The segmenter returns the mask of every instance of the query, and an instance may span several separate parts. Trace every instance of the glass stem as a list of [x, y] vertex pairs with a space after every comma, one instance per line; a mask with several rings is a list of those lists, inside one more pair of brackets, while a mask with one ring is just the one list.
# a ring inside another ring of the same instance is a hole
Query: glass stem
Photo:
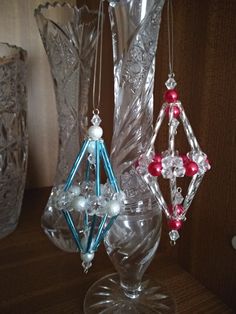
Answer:
[[131, 299], [135, 299], [135, 298], [139, 297], [140, 293], [142, 289], [141, 288], [141, 277], [140, 279], [136, 278], [136, 279], [134, 278], [130, 280], [129, 278], [127, 281], [127, 278], [121, 278], [120, 280], [120, 284], [123, 290], [125, 295], [129, 298]]

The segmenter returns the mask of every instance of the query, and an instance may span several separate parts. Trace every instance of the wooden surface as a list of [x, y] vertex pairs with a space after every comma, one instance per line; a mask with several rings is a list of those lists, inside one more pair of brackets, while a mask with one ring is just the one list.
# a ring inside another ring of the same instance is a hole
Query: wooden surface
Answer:
[[[78, 255], [65, 253], [54, 247], [43, 233], [40, 227], [40, 217], [48, 196], [49, 189], [36, 190], [28, 191], [24, 203], [23, 209], [18, 228], [13, 234], [0, 241], [0, 313], [7, 314], [22, 314], [45, 313], [58, 314], [63, 313], [72, 314], [83, 313], [83, 301], [86, 291], [93, 282], [106, 274], [115, 272], [112, 266], [102, 247], [98, 253], [92, 270], [85, 276], [80, 265], [80, 260]], [[176, 301], [178, 309], [178, 313], [213, 313], [217, 314], [234, 313], [224, 305], [224, 304], [195, 280], [186, 272], [163, 253], [158, 253], [150, 267], [148, 272], [152, 277], [165, 283], [169, 290], [173, 295]]]

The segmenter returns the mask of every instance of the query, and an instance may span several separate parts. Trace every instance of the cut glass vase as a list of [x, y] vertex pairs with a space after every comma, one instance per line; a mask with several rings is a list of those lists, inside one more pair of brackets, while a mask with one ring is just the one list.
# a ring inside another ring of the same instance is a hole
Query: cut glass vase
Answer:
[[112, 164], [120, 182], [121, 186], [126, 185], [129, 198], [139, 194], [138, 190], [132, 186], [132, 178], [137, 175], [132, 171], [134, 162], [138, 156], [146, 151], [152, 134], [153, 118], [153, 93], [155, 73], [155, 59], [163, 5], [165, 0], [127, 0], [125, 1], [109, 1], [109, 8], [111, 28], [113, 43], [114, 85], [114, 99], [115, 103], [114, 114], [114, 120], [111, 155]]
[[25, 187], [26, 174], [27, 170], [28, 148], [27, 113], [26, 69], [26, 59], [27, 55], [26, 51], [19, 47], [13, 46], [6, 43], [0, 43], [0, 239], [14, 231], [17, 226], [21, 210], [23, 195]]
[[84, 303], [84, 310], [85, 314], [102, 313], [111, 313], [115, 314], [126, 313], [175, 313], [175, 303], [163, 285], [148, 278], [144, 274], [156, 251], [159, 243], [161, 231], [161, 211], [149, 190], [136, 173], [135, 166], [135, 161], [147, 148], [152, 135], [153, 113], [153, 94], [155, 67], [155, 58], [162, 11], [164, 0], [152, 1], [148, 0], [127, 0], [125, 1], [109, 1], [109, 8], [113, 45], [114, 79], [114, 97], [115, 101], [114, 116], [114, 130], [112, 142], [111, 158], [114, 170], [118, 178], [121, 188], [126, 193], [127, 202], [124, 210], [117, 218], [104, 241], [106, 250], [117, 272], [100, 279], [91, 286], [86, 295]]
[[[51, 70], [56, 98], [59, 134], [58, 145], [58, 158], [54, 183], [50, 198], [44, 211], [41, 221], [42, 226], [49, 239], [59, 248], [66, 251], [77, 251], [77, 249], [62, 213], [55, 208], [52, 201], [53, 195], [57, 194], [63, 188], [68, 174], [79, 150], [82, 142], [86, 135], [88, 120], [87, 116], [89, 99], [89, 92], [92, 82], [92, 78], [96, 44], [97, 38], [97, 12], [91, 11], [85, 6], [78, 8], [67, 3], [61, 4], [56, 2], [51, 4], [40, 5], [35, 11], [35, 16], [40, 34], [47, 54]], [[81, 168], [76, 179], [80, 180], [84, 169]], [[74, 219], [76, 222], [79, 218], [78, 214], [72, 213]]]

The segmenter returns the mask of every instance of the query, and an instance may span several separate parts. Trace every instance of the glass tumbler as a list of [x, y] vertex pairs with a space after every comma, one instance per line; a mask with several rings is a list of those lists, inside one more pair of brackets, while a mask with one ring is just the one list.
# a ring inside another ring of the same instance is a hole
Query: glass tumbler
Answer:
[[28, 138], [26, 118], [27, 107], [26, 84], [26, 51], [19, 47], [13, 46], [6, 43], [0, 43], [0, 239], [13, 232], [17, 225], [20, 214], [25, 184], [27, 166], [28, 146]]

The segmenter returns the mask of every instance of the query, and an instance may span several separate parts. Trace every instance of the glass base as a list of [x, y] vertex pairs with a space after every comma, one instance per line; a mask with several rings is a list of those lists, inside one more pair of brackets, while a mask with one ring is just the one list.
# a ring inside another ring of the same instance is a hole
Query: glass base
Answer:
[[111, 274], [102, 278], [93, 284], [89, 289], [85, 297], [84, 304], [84, 313], [87, 314], [109, 313], [114, 314], [132, 314], [165, 313], [169, 313], [173, 314], [176, 313], [174, 301], [166, 289], [162, 284], [151, 279], [145, 276], [140, 288], [139, 295], [135, 298], [130, 298], [126, 295], [120, 285], [120, 280], [118, 274]]

